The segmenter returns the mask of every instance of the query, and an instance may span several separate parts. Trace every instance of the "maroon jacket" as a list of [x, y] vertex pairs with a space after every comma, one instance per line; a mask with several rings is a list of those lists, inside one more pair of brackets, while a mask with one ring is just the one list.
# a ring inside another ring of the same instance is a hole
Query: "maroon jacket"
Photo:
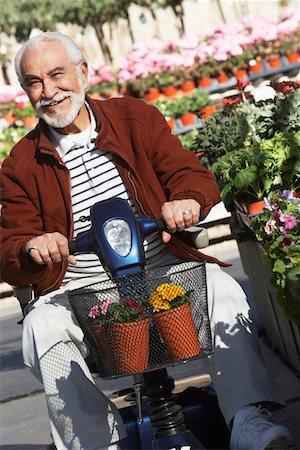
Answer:
[[[126, 97], [102, 101], [88, 100], [95, 115], [99, 132], [95, 144], [102, 150], [111, 153], [121, 176], [137, 208], [140, 213], [159, 218], [161, 205], [167, 200], [193, 198], [199, 202], [205, 215], [219, 200], [219, 191], [212, 174], [200, 164], [195, 155], [184, 150], [176, 137], [172, 136], [170, 130], [163, 117], [156, 108], [148, 105], [142, 100]], [[47, 126], [41, 120], [37, 127], [15, 145], [10, 155], [3, 163], [1, 180], [2, 212], [1, 247], [1, 278], [8, 283], [16, 286], [33, 285], [37, 296], [59, 288], [67, 267], [67, 261], [47, 267], [35, 264], [23, 250], [25, 243], [33, 237], [48, 232], [60, 232], [71, 240], [73, 236], [73, 223], [70, 194], [70, 184], [69, 173], [49, 139], [47, 135]], [[168, 245], [171, 252], [185, 260], [204, 259], [222, 264], [214, 258], [207, 257], [180, 240], [174, 235]]]

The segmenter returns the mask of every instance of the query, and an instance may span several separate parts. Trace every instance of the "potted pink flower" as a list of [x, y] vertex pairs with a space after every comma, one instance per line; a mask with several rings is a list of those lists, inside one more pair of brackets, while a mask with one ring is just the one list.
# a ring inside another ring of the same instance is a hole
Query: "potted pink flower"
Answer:
[[112, 298], [110, 298], [102, 302], [93, 306], [88, 313], [87, 322], [98, 348], [102, 360], [108, 375], [113, 376], [144, 371], [148, 366], [149, 326], [150, 317], [141, 303], [131, 299], [122, 301]]

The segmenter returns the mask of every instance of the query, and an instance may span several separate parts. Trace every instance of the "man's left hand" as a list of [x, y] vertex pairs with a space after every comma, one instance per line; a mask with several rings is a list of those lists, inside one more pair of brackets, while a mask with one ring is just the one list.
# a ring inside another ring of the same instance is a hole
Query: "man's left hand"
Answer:
[[200, 204], [196, 200], [192, 199], [185, 199], [181, 200], [175, 200], [170, 202], [166, 202], [162, 205], [161, 210], [161, 216], [164, 221], [165, 222], [169, 232], [162, 232], [162, 239], [164, 243], [169, 242], [171, 238], [171, 234], [178, 231], [182, 231], [187, 228], [194, 226], [200, 221]]

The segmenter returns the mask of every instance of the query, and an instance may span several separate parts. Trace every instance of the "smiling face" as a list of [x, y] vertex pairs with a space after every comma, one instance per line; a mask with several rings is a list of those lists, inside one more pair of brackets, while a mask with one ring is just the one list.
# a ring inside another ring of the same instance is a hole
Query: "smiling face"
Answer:
[[75, 65], [72, 61], [65, 47], [59, 41], [44, 41], [38, 50], [28, 50], [23, 56], [21, 62], [21, 69], [23, 77], [23, 87], [28, 95], [30, 100], [38, 115], [40, 117], [51, 126], [59, 129], [65, 133], [82, 131], [88, 124], [89, 120], [87, 111], [84, 104], [85, 92], [88, 85], [87, 78], [87, 65], [84, 61], [79, 65]]

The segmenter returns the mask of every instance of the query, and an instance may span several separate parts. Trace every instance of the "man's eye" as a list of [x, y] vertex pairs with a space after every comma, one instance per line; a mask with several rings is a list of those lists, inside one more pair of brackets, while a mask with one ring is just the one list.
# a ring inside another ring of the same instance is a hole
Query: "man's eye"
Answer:
[[40, 80], [30, 80], [28, 83], [29, 87], [34, 87], [38, 86], [41, 82]]
[[51, 76], [54, 78], [59, 78], [62, 74], [63, 76], [63, 72], [56, 72]]

